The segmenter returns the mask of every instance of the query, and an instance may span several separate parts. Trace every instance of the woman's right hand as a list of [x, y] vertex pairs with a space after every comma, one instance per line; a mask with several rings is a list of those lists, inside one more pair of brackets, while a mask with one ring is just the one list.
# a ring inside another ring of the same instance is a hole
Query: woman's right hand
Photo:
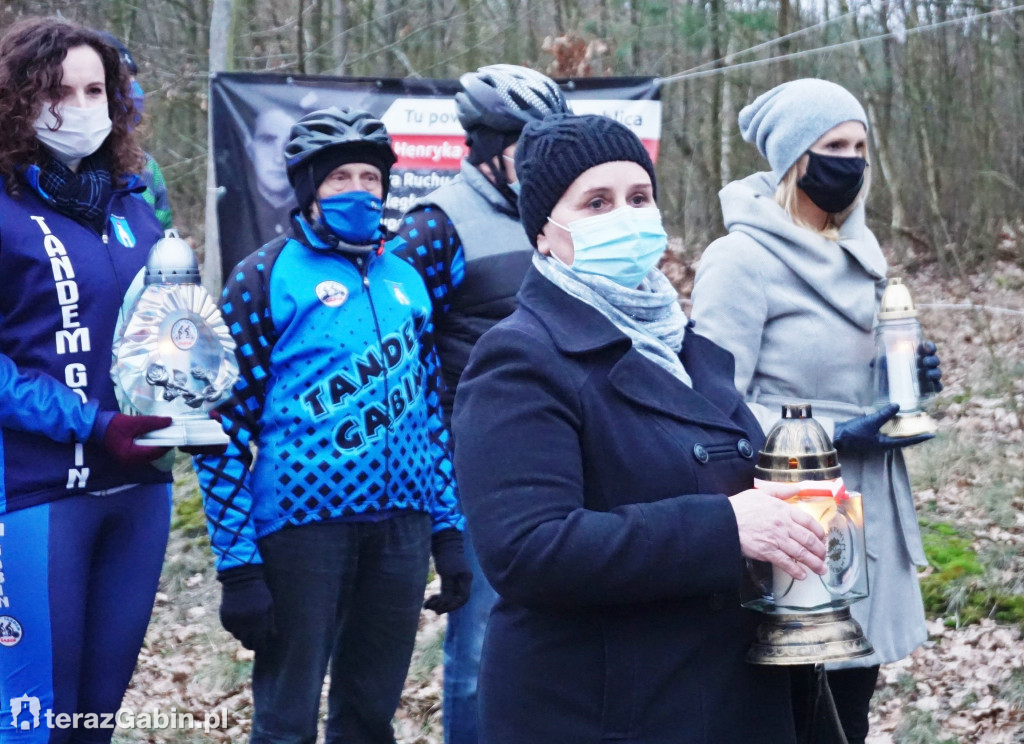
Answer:
[[742, 556], [746, 558], [770, 562], [797, 580], [805, 579], [808, 571], [823, 575], [826, 569], [824, 561], [825, 553], [824, 530], [809, 514], [763, 491], [756, 489], [748, 489], [729, 498], [737, 523]]

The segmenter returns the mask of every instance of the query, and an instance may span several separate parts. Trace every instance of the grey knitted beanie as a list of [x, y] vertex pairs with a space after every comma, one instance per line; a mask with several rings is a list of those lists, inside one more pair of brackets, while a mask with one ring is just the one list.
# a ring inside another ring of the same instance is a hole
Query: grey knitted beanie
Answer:
[[738, 121], [743, 139], [754, 144], [770, 164], [777, 183], [810, 147], [827, 132], [840, 124], [850, 121], [857, 121], [868, 127], [868, 122], [864, 109], [856, 98], [840, 85], [822, 79], [806, 78], [784, 83], [762, 94], [740, 111]]
[[610, 118], [598, 115], [552, 114], [542, 120], [528, 123], [522, 132], [515, 154], [515, 168], [521, 187], [518, 203], [522, 225], [532, 244], [536, 246], [536, 240], [553, 208], [579, 175], [591, 168], [608, 162], [629, 161], [637, 163], [647, 171], [651, 179], [655, 200], [658, 194], [654, 164], [638, 136], [626, 126]]

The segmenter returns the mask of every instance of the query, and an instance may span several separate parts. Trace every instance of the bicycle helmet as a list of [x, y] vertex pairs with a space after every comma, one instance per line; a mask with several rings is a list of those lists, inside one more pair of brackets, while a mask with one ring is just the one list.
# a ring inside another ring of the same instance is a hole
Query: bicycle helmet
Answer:
[[381, 172], [385, 200], [389, 183], [388, 175], [397, 158], [391, 148], [391, 141], [383, 122], [368, 112], [344, 107], [331, 107], [307, 114], [292, 126], [289, 140], [284, 151], [287, 175], [295, 191], [299, 206], [305, 211], [312, 202], [317, 188], [326, 176], [335, 168], [346, 163], [363, 162], [376, 166]]
[[463, 74], [460, 79], [463, 90], [455, 95], [456, 110], [461, 124], [466, 131], [483, 127], [501, 132], [518, 133], [530, 121], [539, 120], [552, 113], [569, 113], [569, 107], [559, 86], [547, 76], [525, 67], [507, 64], [498, 64], [479, 68], [476, 72]]

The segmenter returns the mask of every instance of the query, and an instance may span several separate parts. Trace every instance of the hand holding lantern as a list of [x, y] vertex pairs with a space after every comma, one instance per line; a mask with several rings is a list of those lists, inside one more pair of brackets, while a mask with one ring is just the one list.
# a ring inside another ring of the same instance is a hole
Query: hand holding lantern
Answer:
[[812, 418], [810, 404], [783, 405], [782, 418], [769, 432], [755, 468], [755, 487], [785, 501], [814, 520], [825, 534], [825, 574], [809, 574], [800, 579], [778, 566], [749, 561], [749, 583], [745, 588], [743, 605], [767, 614], [757, 633], [757, 641], [746, 657], [754, 664], [788, 665], [854, 658], [873, 653], [859, 625], [850, 615], [848, 606], [869, 594], [861, 494], [848, 491], [843, 483], [837, 453], [824, 429]]

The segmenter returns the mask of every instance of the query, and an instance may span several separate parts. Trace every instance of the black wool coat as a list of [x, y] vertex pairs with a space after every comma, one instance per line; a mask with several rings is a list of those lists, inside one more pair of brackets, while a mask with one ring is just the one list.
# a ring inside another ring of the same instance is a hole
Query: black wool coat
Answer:
[[576, 744], [623, 741], [651, 744], [791, 744], [794, 739], [787, 670], [752, 666], [743, 660], [760, 617], [740, 607], [739, 585], [744, 568], [735, 519], [727, 497], [752, 486], [755, 454], [763, 442], [762, 430], [734, 388], [732, 356], [688, 328], [681, 357], [694, 382], [692, 390], [634, 349], [627, 337], [599, 312], [569, 295], [531, 268], [518, 295], [519, 310], [482, 337], [459, 384], [453, 419], [457, 481], [470, 535], [488, 579], [500, 595], [487, 627], [479, 685], [481, 741], [487, 744]]

